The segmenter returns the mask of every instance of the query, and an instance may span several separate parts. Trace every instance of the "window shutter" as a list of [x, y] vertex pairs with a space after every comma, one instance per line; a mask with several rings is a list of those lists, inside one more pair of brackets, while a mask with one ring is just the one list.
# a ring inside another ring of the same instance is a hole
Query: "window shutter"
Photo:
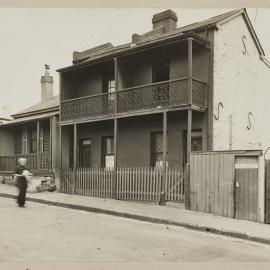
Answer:
[[27, 154], [28, 151], [27, 150], [28, 145], [27, 144], [27, 127], [23, 127], [22, 138], [22, 154]]

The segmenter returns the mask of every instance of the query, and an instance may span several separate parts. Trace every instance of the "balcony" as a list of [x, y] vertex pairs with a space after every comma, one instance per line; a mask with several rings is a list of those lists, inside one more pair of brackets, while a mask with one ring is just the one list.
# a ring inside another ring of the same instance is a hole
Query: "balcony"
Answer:
[[[133, 114], [147, 112], [151, 112], [156, 110], [178, 108], [188, 106], [188, 78], [181, 78], [183, 79], [178, 79], [138, 86], [117, 91], [117, 93], [105, 93], [78, 98], [61, 101], [61, 121], [69, 121], [74, 120], [112, 117], [121, 114]], [[206, 108], [207, 84], [199, 80], [192, 78], [192, 105], [204, 109]], [[115, 103], [117, 99], [117, 105]]]

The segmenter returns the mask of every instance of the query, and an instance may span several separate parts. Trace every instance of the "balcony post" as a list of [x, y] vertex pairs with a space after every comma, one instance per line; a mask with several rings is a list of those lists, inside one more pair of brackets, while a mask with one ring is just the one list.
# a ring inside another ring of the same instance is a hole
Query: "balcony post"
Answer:
[[188, 105], [192, 106], [192, 84], [193, 68], [192, 63], [193, 65], [193, 38], [188, 38]]
[[185, 194], [185, 207], [186, 209], [190, 209], [190, 160], [191, 146], [191, 142], [192, 124], [192, 109], [190, 109], [188, 110], [187, 129], [187, 162], [185, 170], [185, 184], [184, 182], [185, 188], [184, 186]]
[[[114, 118], [114, 173], [113, 190], [113, 196], [116, 200], [117, 198], [117, 165], [118, 153], [117, 149], [118, 135], [118, 119], [116, 118]], [[115, 93], [114, 112], [116, 116], [118, 110], [117, 106], [118, 100], [118, 60], [117, 58], [114, 58], [114, 69], [115, 87]]]
[[74, 134], [73, 139], [73, 176], [74, 174], [73, 179], [73, 194], [75, 194], [76, 190], [76, 177], [77, 161], [77, 124], [74, 124], [73, 129]]
[[62, 81], [62, 76], [60, 72], [59, 75], [59, 122], [63, 121], [62, 120], [62, 106], [63, 96]]
[[165, 189], [167, 178], [167, 157], [167, 113], [165, 110], [163, 113], [163, 164], [162, 170], [163, 168], [163, 175], [161, 185], [160, 203], [160, 205], [165, 205]]
[[50, 149], [49, 160], [50, 158], [49, 162], [49, 166], [50, 167], [49, 169], [51, 173], [52, 171], [52, 166], [53, 168], [52, 163], [52, 131], [53, 123], [52, 125], [53, 121], [53, 117], [50, 117]]
[[63, 174], [62, 172], [63, 168], [62, 161], [62, 128], [60, 124], [59, 127], [59, 146], [60, 158], [59, 156], [60, 160], [59, 161], [60, 165], [59, 180], [59, 191], [62, 192], [63, 192], [62, 187], [62, 183], [63, 179], [62, 178]]
[[114, 111], [116, 115], [118, 108], [117, 110], [118, 92], [117, 94], [118, 90], [118, 62], [117, 58], [114, 58], [114, 70], [115, 86], [115, 95], [114, 110]]
[[36, 126], [37, 134], [37, 144], [36, 142], [37, 146], [36, 145], [37, 149], [37, 154], [36, 161], [37, 167], [37, 171], [39, 171], [40, 167], [41, 160], [39, 159], [41, 158], [40, 155], [40, 122], [41, 121], [37, 120], [37, 128]]

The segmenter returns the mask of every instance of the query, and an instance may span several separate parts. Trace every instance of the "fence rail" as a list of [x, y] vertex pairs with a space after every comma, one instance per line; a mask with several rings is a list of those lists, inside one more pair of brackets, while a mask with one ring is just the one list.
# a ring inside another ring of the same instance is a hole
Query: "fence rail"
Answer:
[[[95, 168], [79, 168], [75, 170], [71, 169], [62, 171], [61, 185], [60, 188], [61, 192], [69, 194], [76, 194], [85, 196], [89, 196], [105, 198], [113, 198], [123, 200], [160, 202], [161, 184], [163, 175], [162, 170], [155, 168], [137, 167], [139, 168], [119, 168], [115, 171], [111, 169]], [[168, 169], [166, 174], [167, 176], [165, 180], [165, 200], [179, 202], [184, 202], [184, 174], [182, 170], [176, 170]]]
[[36, 153], [30, 154], [26, 154], [7, 156], [0, 156], [0, 172], [13, 172], [17, 164], [17, 162], [18, 158], [23, 157], [27, 159], [27, 168], [32, 172], [38, 172], [36, 171], [44, 172], [42, 171], [47, 172], [51, 170], [51, 156], [49, 152], [43, 152], [45, 153], [35, 154]]
[[[117, 95], [114, 93], [105, 93], [89, 96], [61, 101], [61, 120], [64, 121], [92, 117], [96, 117], [109, 116], [115, 114], [115, 102], [117, 102], [117, 113], [127, 113], [159, 108], [164, 107], [187, 105], [188, 103], [188, 78], [183, 78], [181, 79], [177, 79], [156, 83], [138, 86], [117, 91]], [[207, 84], [196, 79], [193, 79], [192, 99], [194, 105], [202, 106], [206, 106]]]

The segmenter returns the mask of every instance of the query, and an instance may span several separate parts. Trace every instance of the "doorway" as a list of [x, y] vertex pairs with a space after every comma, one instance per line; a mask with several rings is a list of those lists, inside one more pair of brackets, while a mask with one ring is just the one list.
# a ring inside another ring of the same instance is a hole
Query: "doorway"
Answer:
[[235, 157], [235, 185], [234, 192], [235, 192], [234, 196], [235, 200], [234, 205], [235, 206], [234, 213], [236, 219], [249, 220], [253, 221], [257, 221], [258, 196], [258, 157]]
[[91, 140], [89, 139], [81, 139], [79, 142], [79, 167], [91, 167]]

